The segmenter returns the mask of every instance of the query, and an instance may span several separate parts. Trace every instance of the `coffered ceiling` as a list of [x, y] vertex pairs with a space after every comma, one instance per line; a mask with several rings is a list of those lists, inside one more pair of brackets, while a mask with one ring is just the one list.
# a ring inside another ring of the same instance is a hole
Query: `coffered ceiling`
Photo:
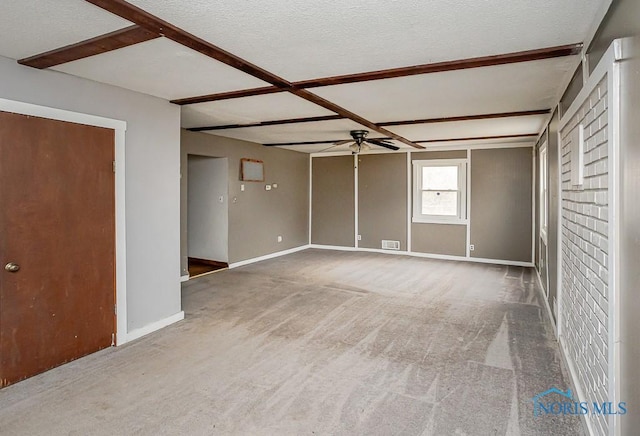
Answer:
[[333, 141], [349, 138], [349, 129], [368, 129], [371, 137], [385, 137], [402, 148], [428, 148], [436, 144], [508, 141], [533, 142], [578, 64], [582, 45], [605, 13], [611, 0], [539, 0], [535, 2], [504, 0], [480, 1], [466, 0], [319, 0], [315, 2], [175, 0], [3, 0], [0, 10], [0, 54], [35, 68], [46, 68], [160, 97], [182, 105], [182, 127], [304, 152], [317, 152], [331, 147]]

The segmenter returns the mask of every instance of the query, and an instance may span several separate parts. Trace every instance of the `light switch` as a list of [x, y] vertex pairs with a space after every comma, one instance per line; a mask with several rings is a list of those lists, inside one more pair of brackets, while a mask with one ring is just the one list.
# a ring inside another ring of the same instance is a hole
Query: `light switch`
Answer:
[[272, 188], [272, 186], [270, 185], [265, 185], [265, 189], [268, 191], [270, 191]]
[[277, 189], [278, 188], [278, 184], [277, 183], [273, 183], [272, 185], [273, 189]]
[[240, 185], [240, 190], [243, 191], [245, 191], [245, 185], [243, 184]]

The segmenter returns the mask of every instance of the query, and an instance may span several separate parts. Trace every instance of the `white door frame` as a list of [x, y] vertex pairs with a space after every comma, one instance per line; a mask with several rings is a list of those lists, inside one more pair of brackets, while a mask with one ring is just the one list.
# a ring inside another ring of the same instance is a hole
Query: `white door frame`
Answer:
[[116, 226], [115, 230], [116, 242], [116, 325], [117, 331], [115, 339], [116, 346], [127, 342], [126, 272], [126, 234], [125, 229], [126, 225], [125, 204], [125, 134], [127, 125], [125, 121], [106, 118], [54, 108], [9, 100], [0, 98], [0, 111], [28, 115], [55, 120], [111, 129], [115, 131], [115, 210]]

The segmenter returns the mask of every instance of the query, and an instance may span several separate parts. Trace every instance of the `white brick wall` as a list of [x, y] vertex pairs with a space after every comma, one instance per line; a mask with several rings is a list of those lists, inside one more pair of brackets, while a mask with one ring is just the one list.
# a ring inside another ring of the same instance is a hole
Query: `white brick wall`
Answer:
[[[608, 401], [608, 280], [609, 272], [608, 249], [608, 159], [609, 155], [607, 101], [607, 84], [606, 77], [598, 85], [573, 118], [561, 132], [562, 168], [562, 311], [561, 315], [563, 340], [568, 356], [575, 369], [577, 380], [585, 397], [581, 400], [603, 402]], [[584, 127], [584, 182], [582, 186], [571, 186], [571, 142], [576, 140], [575, 131], [581, 123]], [[606, 417], [590, 416], [591, 425], [596, 434], [608, 434], [608, 425]]]

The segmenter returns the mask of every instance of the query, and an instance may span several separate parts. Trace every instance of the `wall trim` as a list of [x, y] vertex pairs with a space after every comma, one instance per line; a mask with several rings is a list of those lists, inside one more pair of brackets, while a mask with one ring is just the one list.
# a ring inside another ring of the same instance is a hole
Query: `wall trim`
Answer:
[[125, 135], [128, 124], [124, 121], [49, 107], [0, 98], [0, 110], [8, 112], [45, 118], [55, 120], [111, 129], [115, 131], [115, 160], [116, 164], [115, 183], [116, 259], [116, 309], [117, 313], [116, 320], [116, 346], [127, 342], [127, 322], [126, 255], [126, 244], [125, 181]]
[[467, 152], [466, 179], [466, 209], [465, 213], [466, 229], [466, 245], [465, 249], [466, 257], [471, 257], [471, 252], [470, 248], [471, 244], [471, 199], [472, 191], [471, 180], [472, 156], [471, 149], [467, 148]]
[[185, 282], [189, 280], [190, 279], [190, 275], [188, 274], [186, 275], [182, 275], [180, 278], [180, 282]]
[[412, 249], [412, 226], [413, 206], [412, 202], [413, 188], [412, 153], [411, 150], [406, 153], [406, 167], [407, 183], [406, 187], [407, 203], [406, 218], [407, 232], [407, 239], [406, 246], [409, 253]]
[[247, 265], [258, 262], [291, 254], [304, 250], [310, 247], [309, 243], [304, 245], [285, 250], [272, 253], [265, 255], [236, 262], [229, 264], [229, 269], [232, 269]]
[[480, 263], [500, 265], [511, 266], [534, 267], [534, 264], [530, 262], [503, 260], [469, 257], [437, 254], [403, 251], [387, 250], [367, 248], [363, 248], [323, 245], [312, 244], [307, 248], [341, 251], [364, 252], [370, 252], [384, 254], [396, 255], [443, 260], [447, 260]]
[[[608, 168], [609, 200], [608, 221], [609, 225], [608, 246], [609, 261], [608, 300], [608, 371], [609, 385], [607, 390], [609, 400], [616, 404], [624, 399], [620, 397], [621, 386], [620, 337], [620, 315], [619, 297], [620, 267], [619, 258], [621, 254], [619, 240], [621, 235], [619, 217], [622, 211], [620, 187], [623, 182], [620, 172], [621, 92], [621, 82], [620, 64], [616, 61], [609, 63], [607, 73], [608, 147]], [[622, 47], [622, 40], [615, 40], [612, 45], [614, 60], [619, 60], [623, 58]], [[620, 416], [610, 415], [608, 420], [609, 428], [616, 432], [620, 432]]]
[[133, 330], [127, 334], [126, 343], [140, 338], [184, 319], [185, 315], [184, 310], [177, 313], [168, 317], [155, 322], [149, 324], [143, 327]]
[[359, 238], [358, 240], [359, 232], [359, 161], [358, 154], [353, 154], [354, 176], [354, 247], [359, 247]]
[[309, 157], [309, 172], [308, 176], [309, 178], [308, 182], [309, 187], [308, 198], [309, 205], [308, 206], [308, 244], [311, 244], [312, 236], [312, 216], [313, 208], [312, 210], [313, 188], [313, 161], [311, 155]]
[[[558, 336], [558, 342], [560, 345], [560, 354], [569, 372], [570, 382], [574, 391], [578, 398], [578, 402], [589, 401], [585, 397], [583, 389], [579, 383], [576, 370], [572, 362], [568, 357], [568, 353], [564, 341], [563, 336]], [[586, 415], [581, 415], [581, 421], [586, 428], [589, 435], [596, 435], [590, 421]]]

